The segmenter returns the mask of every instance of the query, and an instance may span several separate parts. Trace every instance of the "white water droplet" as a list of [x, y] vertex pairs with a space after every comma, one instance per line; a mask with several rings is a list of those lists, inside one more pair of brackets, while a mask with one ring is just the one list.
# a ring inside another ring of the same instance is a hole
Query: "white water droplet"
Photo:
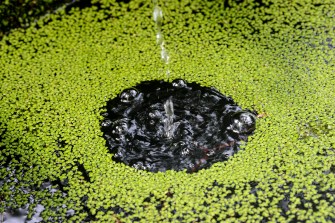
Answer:
[[153, 16], [153, 20], [155, 21], [157, 25], [161, 24], [163, 17], [163, 13], [161, 8], [157, 5], [154, 7]]
[[163, 36], [161, 32], [157, 32], [156, 37], [156, 41], [157, 45], [159, 45], [163, 44], [164, 40]]

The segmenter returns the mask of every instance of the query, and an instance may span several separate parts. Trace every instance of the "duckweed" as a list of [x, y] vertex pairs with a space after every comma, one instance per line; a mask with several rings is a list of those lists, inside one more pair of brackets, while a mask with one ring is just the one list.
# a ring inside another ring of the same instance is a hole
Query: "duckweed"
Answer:
[[[285, 222], [310, 221], [331, 222], [335, 221], [334, 206], [335, 171], [334, 164], [335, 127], [334, 28], [335, 6], [331, 0], [319, 1], [253, 0], [235, 1], [168, 0], [161, 4], [164, 15], [162, 30], [170, 59], [168, 65], [161, 62], [155, 36], [156, 31], [152, 17], [153, 4], [149, 1], [133, 0], [128, 3], [111, 0], [92, 0], [92, 6], [83, 9], [73, 8], [69, 11], [62, 10], [41, 19], [27, 29], [18, 29], [3, 37], [0, 43], [0, 108], [0, 212], [11, 212], [29, 203], [28, 217], [33, 217], [38, 209], [44, 208], [40, 216], [46, 221], [150, 222], [154, 221], [171, 222]], [[242, 107], [257, 110], [260, 115], [255, 133], [237, 154], [227, 161], [190, 175], [185, 172], [170, 171], [154, 173], [138, 170], [114, 161], [106, 146], [100, 128], [102, 107], [122, 91], [143, 81], [156, 79], [168, 81], [179, 78], [217, 88], [222, 94], [231, 96]], [[170, 72], [169, 80], [166, 74], [167, 66]]]
[[10, 0], [5, 0], [0, 2], [0, 16], [1, 20], [0, 25], [0, 39], [4, 34], [12, 29], [20, 27], [26, 27], [35, 20], [44, 15], [51, 12], [56, 10], [60, 7], [68, 6], [75, 3], [78, 0], [69, 1], [71, 0], [59, 0], [61, 1], [45, 0], [34, 1], [24, 0], [25, 1], [20, 0], [16, 0], [8, 1]]

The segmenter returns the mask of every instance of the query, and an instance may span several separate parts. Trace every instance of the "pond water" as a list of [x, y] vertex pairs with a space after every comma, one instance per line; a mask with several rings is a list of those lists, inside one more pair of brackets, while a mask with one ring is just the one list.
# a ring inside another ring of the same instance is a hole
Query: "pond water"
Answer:
[[119, 96], [107, 102], [107, 112], [103, 114], [105, 118], [101, 125], [108, 147], [114, 155], [114, 159], [141, 170], [147, 170], [153, 172], [171, 170], [194, 172], [200, 169], [209, 167], [214, 163], [226, 160], [239, 150], [240, 145], [255, 130], [256, 120], [256, 115], [247, 110], [242, 110], [230, 97], [226, 97], [213, 88], [203, 87], [195, 83], [187, 83], [183, 80], [179, 79], [170, 83], [162, 81], [149, 81], [143, 82], [133, 88], [124, 90]]
[[[55, 14], [48, 14], [29, 28], [14, 30], [0, 41], [1, 87], [0, 108], [0, 213], [0, 221], [97, 222], [151, 222], [155, 220], [175, 222], [222, 222], [226, 221], [257, 222], [334, 222], [334, 112], [334, 39], [334, 18], [335, 5], [329, 0], [317, 3], [313, 1], [246, 0], [236, 1], [169, 0], [153, 2], [142, 0], [92, 0], [78, 1]], [[259, 112], [256, 131], [254, 110]], [[107, 104], [105, 115], [101, 117], [101, 108]]]

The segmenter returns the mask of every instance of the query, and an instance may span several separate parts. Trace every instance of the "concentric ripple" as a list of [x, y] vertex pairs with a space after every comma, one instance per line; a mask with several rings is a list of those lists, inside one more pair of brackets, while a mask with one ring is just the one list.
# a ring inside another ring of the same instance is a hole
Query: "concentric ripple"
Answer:
[[171, 170], [185, 170], [192, 172], [209, 167], [214, 163], [226, 160], [239, 150], [241, 141], [247, 141], [247, 137], [255, 131], [256, 115], [248, 110], [242, 110], [230, 97], [226, 97], [213, 88], [203, 87], [195, 83], [187, 83], [179, 78], [171, 83], [160, 81], [149, 81], [143, 82], [133, 88], [124, 90], [119, 96], [107, 102], [105, 117], [101, 125], [109, 149], [114, 155], [114, 159], [135, 168], [153, 172]]

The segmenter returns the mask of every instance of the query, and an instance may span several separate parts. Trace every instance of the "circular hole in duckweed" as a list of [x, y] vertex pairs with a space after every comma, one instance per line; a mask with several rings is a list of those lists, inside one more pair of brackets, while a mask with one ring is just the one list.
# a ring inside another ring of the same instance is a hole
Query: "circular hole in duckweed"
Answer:
[[137, 169], [154, 172], [170, 170], [194, 172], [200, 169], [209, 167], [214, 163], [226, 160], [239, 150], [242, 141], [247, 141], [248, 136], [252, 134], [255, 129], [256, 117], [254, 113], [248, 110], [244, 110], [235, 103], [232, 98], [223, 95], [213, 88], [203, 87], [196, 83], [188, 83], [180, 78], [171, 83], [162, 81], [145, 81], [130, 89], [126, 89], [117, 97], [108, 101], [105, 108], [104, 119], [101, 124], [103, 135], [106, 140], [109, 150], [114, 154], [113, 159], [118, 162], [122, 162]]

